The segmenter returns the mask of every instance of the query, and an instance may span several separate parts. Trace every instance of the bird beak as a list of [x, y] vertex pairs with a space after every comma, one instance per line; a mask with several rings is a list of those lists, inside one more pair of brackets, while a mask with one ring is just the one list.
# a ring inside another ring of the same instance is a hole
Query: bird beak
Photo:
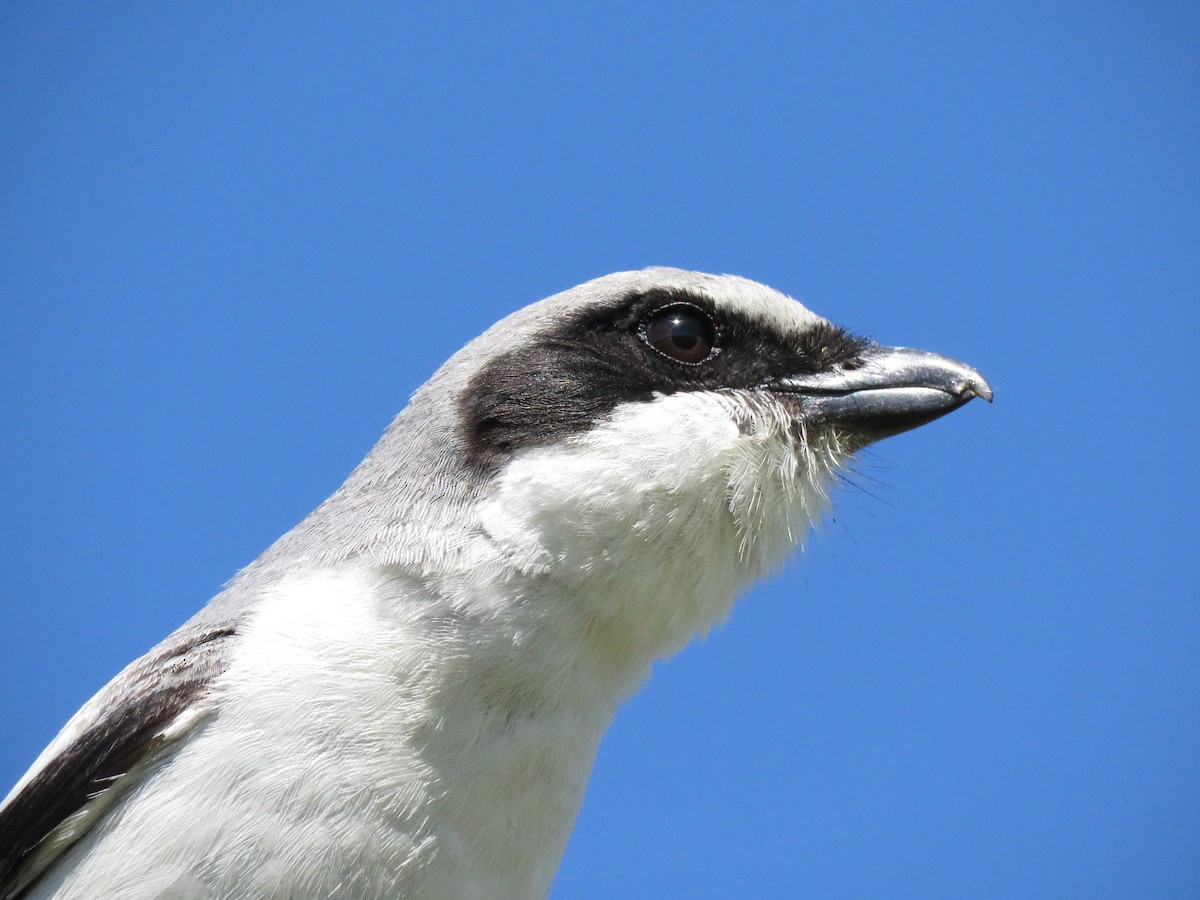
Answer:
[[976, 396], [990, 403], [993, 397], [992, 389], [978, 371], [958, 361], [930, 352], [905, 348], [875, 346], [868, 348], [853, 362], [822, 372], [787, 376], [765, 385], [771, 391], [799, 396], [801, 403], [801, 416], [807, 425], [840, 425], [860, 434], [869, 443], [918, 427], [957, 409]]

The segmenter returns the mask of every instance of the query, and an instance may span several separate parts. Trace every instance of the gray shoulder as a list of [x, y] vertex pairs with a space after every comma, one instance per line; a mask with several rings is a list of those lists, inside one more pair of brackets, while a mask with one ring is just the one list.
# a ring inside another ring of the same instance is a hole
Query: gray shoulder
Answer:
[[206, 701], [212, 680], [227, 668], [236, 622], [216, 622], [197, 617], [129, 666], [79, 711], [0, 807], [0, 900], [21, 897], [50, 865], [83, 834], [162, 749], [194, 728], [211, 711]]

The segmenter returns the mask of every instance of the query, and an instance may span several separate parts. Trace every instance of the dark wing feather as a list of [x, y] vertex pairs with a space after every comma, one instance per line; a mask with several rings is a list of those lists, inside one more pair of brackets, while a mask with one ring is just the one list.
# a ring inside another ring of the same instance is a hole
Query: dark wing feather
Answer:
[[120, 778], [160, 749], [166, 741], [164, 731], [177, 717], [203, 699], [210, 681], [227, 667], [227, 641], [235, 632], [233, 625], [183, 629], [127, 668], [91, 701], [92, 720], [73, 741], [52, 758], [0, 809], [0, 899], [7, 900], [23, 896], [53, 859], [40, 860], [36, 871], [28, 871], [32, 852], [68, 818], [106, 794], [121, 789]]

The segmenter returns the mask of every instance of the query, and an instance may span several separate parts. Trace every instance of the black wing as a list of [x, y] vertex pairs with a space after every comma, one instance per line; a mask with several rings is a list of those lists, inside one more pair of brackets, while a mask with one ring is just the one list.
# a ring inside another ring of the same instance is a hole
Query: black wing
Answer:
[[169, 727], [182, 713], [195, 710], [202, 702], [212, 679], [225, 669], [228, 660], [227, 641], [236, 632], [232, 624], [216, 627], [184, 628], [129, 667], [100, 692], [79, 714], [92, 720], [80, 723], [81, 732], [42, 766], [0, 810], [0, 900], [13, 900], [22, 896], [59, 855], [87, 831], [87, 823], [72, 835], [62, 835], [52, 852], [39, 853], [39, 848], [68, 818], [92, 805], [96, 814], [87, 820], [91, 824], [125, 787], [121, 778], [180, 734], [167, 735]]

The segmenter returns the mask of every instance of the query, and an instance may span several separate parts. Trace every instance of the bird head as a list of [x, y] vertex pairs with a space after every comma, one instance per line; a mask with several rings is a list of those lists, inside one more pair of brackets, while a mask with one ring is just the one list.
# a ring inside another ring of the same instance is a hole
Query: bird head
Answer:
[[828, 507], [832, 481], [851, 455], [872, 442], [934, 420], [976, 397], [991, 400], [991, 390], [978, 371], [934, 353], [883, 346], [845, 331], [771, 288], [742, 278], [655, 268], [600, 278], [526, 308], [497, 324], [447, 365], [459, 378], [455, 415], [462, 453], [480, 484], [480, 524], [517, 570], [544, 575], [592, 602], [592, 616], [610, 625], [619, 642], [647, 642], [652, 656], [671, 651], [726, 613], [735, 594], [785, 559]]

